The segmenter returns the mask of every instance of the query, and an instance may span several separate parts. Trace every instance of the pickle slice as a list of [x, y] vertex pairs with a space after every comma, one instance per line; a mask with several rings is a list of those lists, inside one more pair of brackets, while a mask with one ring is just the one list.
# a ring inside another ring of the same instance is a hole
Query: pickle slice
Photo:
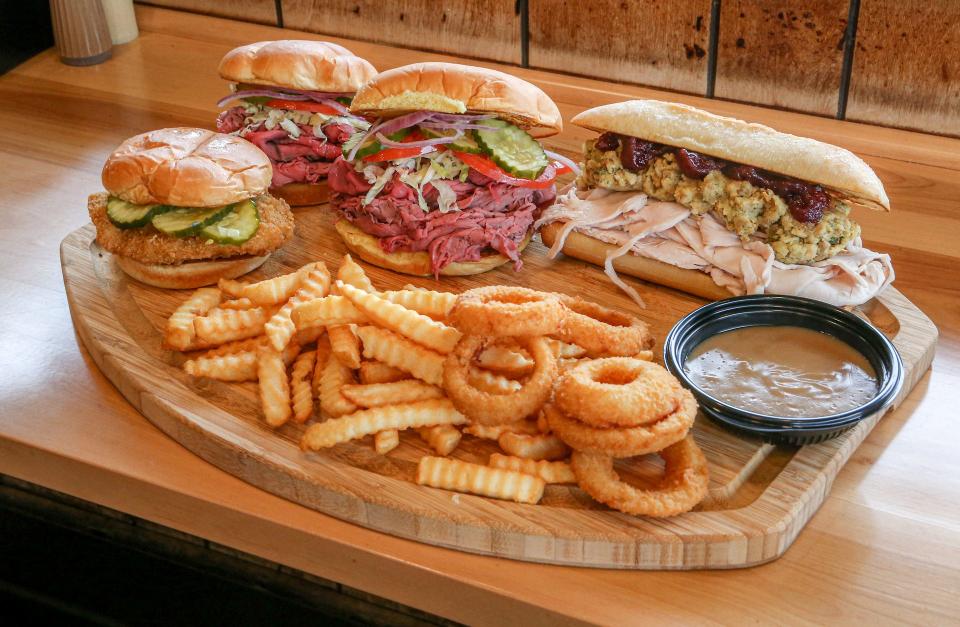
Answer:
[[110, 196], [107, 201], [107, 217], [117, 227], [123, 229], [137, 228], [145, 226], [151, 221], [154, 216], [170, 210], [169, 206], [156, 204], [144, 205], [137, 205], [116, 197]]
[[220, 220], [201, 229], [199, 236], [224, 245], [239, 245], [249, 240], [257, 232], [260, 223], [258, 210], [253, 200], [246, 200], [236, 205]]
[[163, 232], [178, 237], [185, 237], [195, 235], [203, 228], [220, 220], [230, 212], [233, 205], [220, 206], [222, 207], [204, 208], [185, 208], [175, 207], [166, 212], [154, 216], [151, 221], [154, 227]]
[[486, 154], [502, 169], [514, 176], [533, 180], [539, 176], [549, 163], [542, 147], [535, 139], [522, 129], [499, 119], [492, 119], [481, 122], [486, 126], [495, 126], [497, 130], [476, 130], [477, 142]]
[[[447, 145], [451, 151], [464, 152], [474, 154], [480, 154], [483, 152], [477, 142], [472, 130], [465, 130], [463, 135], [451, 143]], [[456, 131], [452, 129], [446, 129], [442, 130], [436, 129], [422, 129], [422, 131], [428, 138], [435, 138], [454, 135]]]

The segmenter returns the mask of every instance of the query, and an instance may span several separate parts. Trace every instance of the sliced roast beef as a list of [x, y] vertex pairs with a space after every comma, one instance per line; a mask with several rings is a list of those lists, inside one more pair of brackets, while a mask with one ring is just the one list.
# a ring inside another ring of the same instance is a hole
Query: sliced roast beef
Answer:
[[216, 124], [218, 132], [225, 133], [233, 133], [241, 129], [244, 125], [246, 115], [245, 110], [242, 106], [236, 106], [219, 113]]

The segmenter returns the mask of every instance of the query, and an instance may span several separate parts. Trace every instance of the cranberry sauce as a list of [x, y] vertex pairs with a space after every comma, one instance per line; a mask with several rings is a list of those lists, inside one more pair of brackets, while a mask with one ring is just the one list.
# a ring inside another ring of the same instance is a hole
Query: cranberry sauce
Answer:
[[620, 162], [626, 170], [635, 173], [642, 171], [656, 157], [673, 151], [678, 166], [682, 173], [688, 177], [701, 180], [714, 170], [721, 170], [724, 175], [732, 179], [751, 182], [754, 186], [769, 189], [786, 201], [792, 216], [800, 222], [817, 223], [829, 205], [829, 197], [820, 186], [783, 177], [750, 166], [724, 161], [681, 148], [676, 148], [606, 131], [598, 137], [595, 146], [598, 150], [605, 151], [620, 149]]

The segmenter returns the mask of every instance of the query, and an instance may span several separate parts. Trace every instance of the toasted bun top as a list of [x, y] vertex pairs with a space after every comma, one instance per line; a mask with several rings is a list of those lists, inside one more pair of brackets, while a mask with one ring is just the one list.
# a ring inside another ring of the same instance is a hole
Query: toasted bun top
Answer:
[[426, 110], [447, 113], [492, 113], [503, 119], [526, 129], [533, 135], [539, 137], [553, 135], [562, 130], [562, 120], [557, 106], [542, 90], [530, 83], [514, 76], [492, 69], [442, 62], [424, 62], [400, 67], [380, 73], [358, 91], [351, 105], [351, 111], [356, 114], [391, 117], [415, 110]]
[[102, 182], [108, 192], [134, 204], [166, 204], [187, 207], [209, 207], [233, 203], [265, 193], [271, 181], [272, 168], [268, 158], [250, 142], [238, 137], [195, 128], [168, 128], [148, 132], [125, 140], [108, 158], [102, 172]]
[[601, 132], [607, 131], [691, 150], [727, 160], [752, 166], [805, 181], [819, 184], [852, 202], [874, 208], [889, 209], [889, 201], [881, 181], [866, 163], [848, 150], [811, 139], [780, 132], [763, 125], [717, 115], [687, 105], [653, 100], [633, 100], [605, 105], [587, 110], [575, 116], [571, 121], [582, 127]]
[[224, 79], [241, 83], [275, 86], [304, 90], [330, 92], [354, 92], [377, 74], [373, 65], [341, 46], [327, 42], [303, 40], [279, 40], [258, 42], [235, 48], [224, 56], [219, 66], [219, 74]]

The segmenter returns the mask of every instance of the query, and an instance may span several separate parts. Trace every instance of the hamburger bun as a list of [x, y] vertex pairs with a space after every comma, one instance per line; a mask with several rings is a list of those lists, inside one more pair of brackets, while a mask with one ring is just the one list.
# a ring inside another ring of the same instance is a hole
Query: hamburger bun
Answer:
[[213, 207], [239, 202], [265, 193], [271, 182], [272, 167], [267, 156], [251, 143], [238, 137], [195, 128], [166, 128], [141, 134], [124, 141], [108, 158], [102, 172], [102, 184], [110, 194], [135, 204], [163, 204], [184, 207]]
[[305, 40], [280, 40], [256, 42], [233, 49], [224, 56], [219, 66], [219, 75], [227, 80], [246, 84], [285, 87], [293, 89], [326, 92], [354, 92], [377, 74], [374, 66], [342, 46], [328, 42]]
[[[708, 274], [696, 270], [679, 268], [660, 261], [629, 253], [614, 260], [613, 265], [616, 271], [647, 281], [696, 295], [711, 300], [720, 300], [734, 296], [728, 290], [716, 284]], [[603, 267], [608, 253], [617, 250], [617, 246], [602, 241], [573, 230], [566, 239], [562, 252], [566, 255]], [[563, 228], [564, 222], [554, 222], [541, 228], [540, 233], [542, 241], [548, 247], [553, 245], [559, 232]]]
[[417, 110], [425, 110], [446, 113], [491, 113], [502, 119], [527, 130], [535, 137], [554, 135], [562, 130], [562, 119], [556, 104], [538, 87], [517, 77], [492, 69], [443, 62], [424, 62], [400, 67], [380, 73], [358, 91], [351, 105], [351, 112], [360, 115], [390, 117]]
[[[379, 246], [379, 239], [362, 231], [347, 220], [341, 219], [335, 223], [335, 228], [349, 251], [367, 262], [393, 271], [416, 276], [433, 276], [431, 259], [429, 253], [421, 251], [417, 252], [399, 251], [391, 253], [386, 252]], [[479, 261], [449, 263], [440, 272], [440, 276], [463, 276], [483, 273], [512, 261], [499, 253], [483, 254]], [[518, 247], [521, 252], [531, 240], [529, 233]]]
[[233, 279], [241, 276], [257, 268], [265, 262], [269, 254], [255, 257], [251, 256], [219, 260], [195, 261], [172, 265], [146, 264], [128, 257], [115, 256], [118, 265], [126, 274], [144, 284], [166, 289], [190, 289], [215, 284], [222, 278]]
[[289, 183], [280, 187], [272, 188], [270, 191], [273, 196], [283, 199], [291, 206], [295, 207], [322, 204], [328, 201], [329, 197], [329, 189], [325, 178], [316, 184], [302, 183]]
[[610, 132], [691, 150], [718, 158], [759, 168], [804, 181], [819, 184], [852, 203], [874, 208], [889, 210], [890, 204], [881, 181], [866, 163], [848, 150], [811, 139], [780, 132], [763, 125], [721, 116], [683, 104], [651, 100], [631, 100], [596, 107], [577, 114], [571, 121], [579, 126], [599, 132]]

